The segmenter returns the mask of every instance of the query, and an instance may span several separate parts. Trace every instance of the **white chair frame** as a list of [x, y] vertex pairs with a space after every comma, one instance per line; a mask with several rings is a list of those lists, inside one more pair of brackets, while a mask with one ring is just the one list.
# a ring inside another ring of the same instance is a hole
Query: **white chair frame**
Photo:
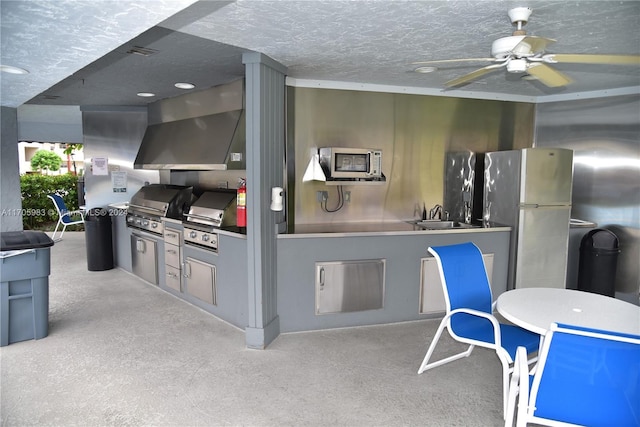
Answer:
[[[57, 232], [61, 224], [62, 228], [60, 235], [58, 237], [58, 241], [61, 240], [67, 226], [72, 225], [80, 224], [84, 224], [84, 212], [80, 210], [76, 210], [72, 211], [64, 210], [59, 206], [57, 200], [51, 195], [46, 196], [51, 199], [54, 204], [56, 210], [58, 214], [58, 220], [56, 226], [52, 235], [52, 240], [56, 240], [55, 236]], [[81, 219], [77, 220], [72, 220], [72, 216], [79, 215]]]

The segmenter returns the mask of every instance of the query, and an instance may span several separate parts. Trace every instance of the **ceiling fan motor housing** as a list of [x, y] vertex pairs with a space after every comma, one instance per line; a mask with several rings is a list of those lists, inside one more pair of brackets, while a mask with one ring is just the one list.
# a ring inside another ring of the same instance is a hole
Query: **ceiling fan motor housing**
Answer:
[[528, 7], [518, 7], [509, 10], [508, 15], [514, 25], [519, 22], [523, 24], [527, 23], [532, 12], [532, 9]]
[[[492, 56], [498, 59], [503, 59], [511, 55], [512, 53], [518, 56], [530, 54], [530, 46], [526, 44], [518, 45], [526, 36], [509, 36], [496, 39], [492, 44], [491, 52]], [[513, 50], [518, 46], [518, 51]], [[529, 47], [527, 50], [527, 46]]]

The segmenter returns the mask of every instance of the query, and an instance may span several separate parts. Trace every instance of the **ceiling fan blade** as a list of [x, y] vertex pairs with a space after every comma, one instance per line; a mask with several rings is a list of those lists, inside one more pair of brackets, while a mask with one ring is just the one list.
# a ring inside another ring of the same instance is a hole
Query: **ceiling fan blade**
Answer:
[[475, 79], [491, 72], [497, 69], [504, 67], [508, 61], [503, 62], [505, 63], [491, 65], [482, 68], [452, 80], [446, 82], [445, 85], [447, 87], [451, 87], [458, 86], [471, 81]]
[[596, 64], [634, 65], [640, 65], [640, 55], [609, 55], [587, 54], [548, 54], [543, 57], [545, 62], [556, 63], [573, 63]]
[[570, 84], [573, 80], [564, 74], [545, 64], [541, 63], [533, 63], [528, 66], [527, 73], [535, 77], [542, 83], [549, 87], [561, 87]]
[[556, 42], [556, 40], [542, 37], [532, 36], [526, 36], [514, 47], [512, 51], [517, 55], [519, 54], [524, 55], [529, 54], [533, 54], [544, 51], [547, 46], [552, 43]]
[[444, 63], [459, 62], [495, 62], [497, 58], [466, 58], [462, 59], [452, 59], [444, 60], [424, 61], [410, 63], [413, 65], [432, 64]]

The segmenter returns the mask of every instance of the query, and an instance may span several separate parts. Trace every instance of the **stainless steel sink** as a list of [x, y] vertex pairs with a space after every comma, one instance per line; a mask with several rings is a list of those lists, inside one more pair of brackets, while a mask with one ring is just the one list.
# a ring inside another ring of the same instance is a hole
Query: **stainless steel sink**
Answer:
[[461, 223], [456, 221], [444, 220], [423, 220], [421, 221], [413, 221], [412, 223], [424, 229], [437, 230], [445, 229], [464, 228], [473, 228], [477, 227], [470, 224]]
[[452, 228], [459, 227], [459, 223], [455, 221], [439, 220], [423, 220], [425, 221], [420, 221], [415, 224], [421, 227], [428, 229], [447, 229]]

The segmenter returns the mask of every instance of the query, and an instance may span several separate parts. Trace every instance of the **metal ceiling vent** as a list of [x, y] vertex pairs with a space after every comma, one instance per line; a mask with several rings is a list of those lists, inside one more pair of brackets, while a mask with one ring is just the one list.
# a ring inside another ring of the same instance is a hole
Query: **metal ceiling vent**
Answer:
[[158, 52], [158, 50], [153, 49], [139, 46], [135, 46], [125, 53], [130, 54], [134, 54], [144, 56], [150, 56]]

